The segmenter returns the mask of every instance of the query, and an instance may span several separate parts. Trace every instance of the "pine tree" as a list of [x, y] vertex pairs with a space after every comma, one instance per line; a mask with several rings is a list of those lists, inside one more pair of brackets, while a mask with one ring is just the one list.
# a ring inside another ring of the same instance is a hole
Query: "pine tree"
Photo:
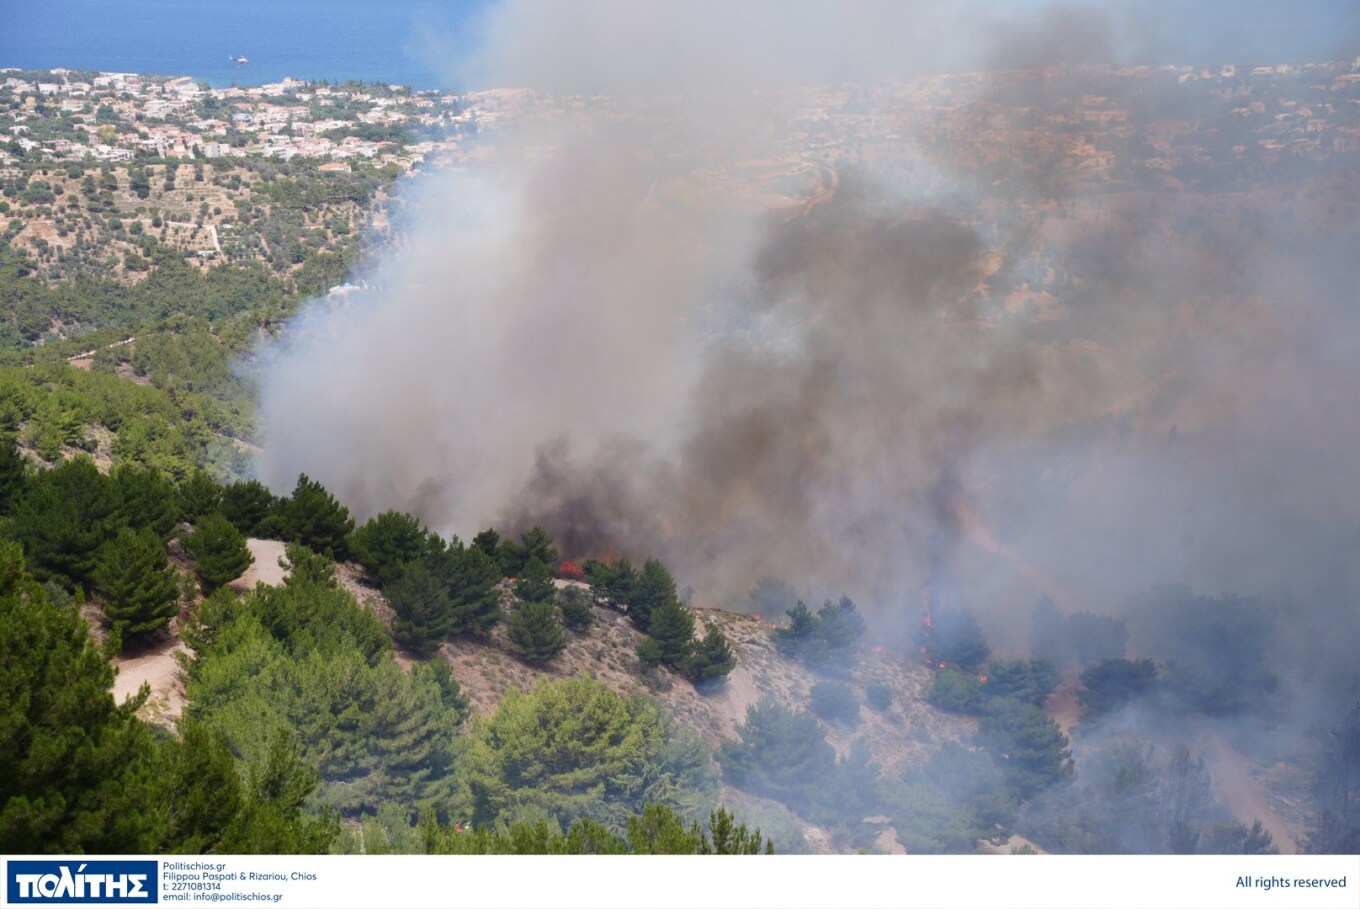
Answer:
[[556, 591], [551, 571], [536, 555], [529, 559], [514, 586], [515, 595], [524, 602], [552, 602]]
[[500, 543], [500, 534], [490, 527], [474, 536], [471, 542], [471, 546], [480, 550], [499, 563], [499, 555], [498, 550]]
[[768, 695], [758, 703], [748, 707], [745, 722], [736, 729], [740, 740], [727, 740], [722, 744], [720, 753], [724, 776], [735, 786], [748, 792], [781, 801], [795, 810], [815, 806], [823, 800], [826, 783], [833, 778], [836, 768], [836, 752], [826, 739], [823, 729], [812, 713], [791, 711]]
[[546, 663], [556, 657], [566, 646], [565, 632], [557, 616], [555, 607], [551, 603], [536, 602], [523, 605], [511, 613], [507, 626], [512, 651], [529, 663]]
[[178, 611], [178, 581], [175, 572], [169, 565], [165, 546], [152, 528], [146, 528], [140, 531], [124, 528], [118, 535], [103, 546], [95, 573], [95, 580], [107, 599], [102, 608], [120, 637], [127, 634], [138, 635], [164, 627]]
[[286, 588], [309, 586], [324, 589], [334, 590], [339, 587], [335, 575], [335, 564], [329, 559], [313, 551], [301, 543], [288, 543], [285, 548], [285, 556], [281, 561], [288, 572], [282, 584]]
[[180, 488], [181, 510], [183, 519], [195, 524], [199, 518], [219, 511], [222, 503], [223, 489], [202, 470], [195, 470], [183, 483]]
[[501, 576], [498, 565], [480, 549], [469, 548], [456, 552], [453, 561], [453, 569], [449, 582], [450, 593], [458, 619], [458, 630], [484, 636], [502, 619], [501, 596], [498, 586]]
[[394, 637], [402, 645], [419, 654], [427, 654], [436, 650], [440, 643], [457, 629], [458, 619], [450, 599], [448, 586], [432, 573], [426, 561], [418, 561], [409, 565], [401, 575], [384, 589], [385, 596], [396, 613], [392, 627]]
[[21, 578], [8, 593], [0, 593], [0, 702], [0, 853], [135, 853], [157, 851], [156, 819], [147, 810], [159, 800], [146, 758], [153, 739], [134, 715], [143, 700], [136, 696], [119, 708], [110, 693], [114, 672], [100, 653], [78, 611], [53, 605], [41, 587]]
[[695, 642], [691, 653], [686, 663], [687, 674], [696, 686], [714, 679], [726, 677], [735, 666], [736, 660], [727, 638], [716, 625], [708, 624], [705, 636]]
[[858, 639], [864, 633], [864, 622], [852, 600], [844, 596], [834, 605], [828, 600], [818, 612], [819, 630], [824, 657], [827, 661], [845, 665], [853, 659]]
[[317, 552], [342, 561], [348, 554], [348, 537], [354, 529], [354, 523], [347, 509], [336, 500], [320, 483], [310, 480], [306, 474], [301, 474], [292, 495], [283, 506], [284, 529], [292, 540], [303, 543]]
[[110, 478], [117, 504], [116, 509], [117, 520], [124, 526], [138, 530], [150, 528], [162, 542], [168, 541], [180, 519], [181, 502], [172, 484], [153, 468], [123, 463], [111, 471]]
[[384, 589], [399, 576], [405, 566], [418, 558], [426, 551], [428, 532], [413, 515], [393, 511], [387, 511], [371, 519], [353, 533], [351, 547], [355, 557], [364, 567], [366, 574]]
[[596, 560], [587, 560], [582, 567], [588, 581], [597, 594], [604, 597], [618, 607], [625, 607], [632, 602], [634, 592], [639, 576], [637, 571], [627, 558], [620, 558], [609, 564]]
[[14, 512], [12, 534], [24, 547], [27, 564], [36, 578], [43, 581], [52, 580], [71, 586], [91, 582], [100, 547], [113, 535], [116, 502], [110, 480], [98, 471], [93, 462], [85, 457], [78, 457], [36, 475]]
[[234, 525], [218, 512], [200, 518], [194, 533], [186, 539], [185, 546], [195, 561], [194, 569], [206, 594], [210, 594], [218, 588], [239, 577], [253, 564], [254, 558], [248, 548], [244, 537]]
[[246, 536], [259, 535], [267, 529], [268, 518], [279, 509], [278, 499], [259, 480], [248, 480], [230, 484], [222, 490], [221, 512]]
[[1039, 707], [1011, 699], [993, 702], [981, 725], [980, 740], [987, 746], [1006, 777], [1013, 791], [1023, 798], [1028, 798], [1046, 787], [1070, 778], [1074, 772], [1069, 741], [1056, 722]]
[[632, 586], [631, 599], [627, 600], [628, 616], [639, 629], [649, 632], [653, 612], [677, 600], [677, 594], [675, 582], [663, 564], [657, 559], [648, 559], [636, 581]]
[[663, 662], [674, 667], [684, 667], [694, 644], [694, 616], [678, 602], [674, 600], [652, 612], [649, 635], [656, 640], [661, 650]]
[[0, 515], [11, 515], [15, 506], [27, 487], [27, 472], [24, 460], [12, 438], [0, 438]]
[[559, 559], [557, 550], [552, 544], [552, 539], [542, 527], [537, 525], [522, 534], [519, 542], [505, 540], [498, 549], [503, 575], [507, 577], [518, 577], [531, 559], [537, 558], [549, 567], [550, 571], [555, 569]]
[[979, 624], [971, 612], [966, 609], [939, 610], [934, 617], [934, 624], [925, 630], [923, 641], [929, 660], [968, 671], [976, 670], [985, 662], [991, 651]]

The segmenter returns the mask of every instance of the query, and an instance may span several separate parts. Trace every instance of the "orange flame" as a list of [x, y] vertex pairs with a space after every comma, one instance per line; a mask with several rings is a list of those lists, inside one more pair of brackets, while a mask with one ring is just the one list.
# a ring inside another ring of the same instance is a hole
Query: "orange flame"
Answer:
[[569, 560], [564, 560], [559, 563], [556, 578], [579, 581], [584, 580], [584, 572], [578, 565]]

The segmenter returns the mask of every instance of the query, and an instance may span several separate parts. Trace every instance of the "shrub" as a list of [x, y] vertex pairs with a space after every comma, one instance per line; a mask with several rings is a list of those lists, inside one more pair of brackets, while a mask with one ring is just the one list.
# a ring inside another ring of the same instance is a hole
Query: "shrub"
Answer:
[[639, 660], [645, 667], [654, 668], [661, 664], [663, 655], [661, 648], [657, 641], [650, 637], [644, 637], [637, 646], [636, 651]]
[[873, 709], [880, 712], [885, 712], [892, 708], [893, 700], [893, 693], [890, 687], [881, 683], [872, 683], [866, 689], [866, 703]]
[[569, 586], [562, 591], [560, 596], [561, 602], [560, 606], [566, 627], [575, 632], [581, 633], [586, 631], [594, 624], [594, 610], [590, 602], [589, 594], [583, 589], [579, 587]]
[[823, 720], [846, 723], [853, 726], [858, 723], [860, 708], [858, 699], [850, 685], [837, 681], [824, 681], [813, 685], [810, 694], [810, 705], [813, 713]]
[[936, 673], [929, 699], [930, 703], [937, 708], [955, 713], [968, 714], [979, 714], [987, 701], [982, 684], [975, 676], [947, 668]]

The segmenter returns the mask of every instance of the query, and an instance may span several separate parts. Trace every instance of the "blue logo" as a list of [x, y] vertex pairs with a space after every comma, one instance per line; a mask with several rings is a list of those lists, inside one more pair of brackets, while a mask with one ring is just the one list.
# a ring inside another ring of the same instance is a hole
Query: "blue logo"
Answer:
[[154, 861], [7, 861], [7, 904], [46, 904], [50, 905], [94, 903], [155, 904], [158, 898], [158, 863]]

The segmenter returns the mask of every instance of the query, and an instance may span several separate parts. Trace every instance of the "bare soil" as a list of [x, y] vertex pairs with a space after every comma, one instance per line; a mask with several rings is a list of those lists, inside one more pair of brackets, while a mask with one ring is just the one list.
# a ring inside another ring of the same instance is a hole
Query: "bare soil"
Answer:
[[268, 586], [280, 586], [288, 572], [280, 566], [279, 559], [284, 557], [286, 544], [280, 541], [250, 538], [245, 542], [256, 560], [241, 577], [231, 582], [229, 586], [238, 591], [243, 592], [251, 590], [260, 582]]
[[1283, 854], [1295, 854], [1298, 850], [1298, 842], [1303, 832], [1299, 826], [1284, 819], [1275, 810], [1265, 788], [1258, 779], [1250, 760], [1218, 733], [1208, 733], [1197, 743], [1212, 778], [1215, 791], [1221, 796], [1235, 817], [1246, 823], [1259, 819]]
[[150, 696], [139, 713], [145, 719], [171, 726], [182, 714], [185, 704], [183, 680], [177, 655], [189, 653], [187, 647], [175, 636], [148, 649], [115, 658], [112, 663], [117, 673], [112, 691], [116, 702], [121, 704], [139, 692], [144, 684], [150, 687]]

